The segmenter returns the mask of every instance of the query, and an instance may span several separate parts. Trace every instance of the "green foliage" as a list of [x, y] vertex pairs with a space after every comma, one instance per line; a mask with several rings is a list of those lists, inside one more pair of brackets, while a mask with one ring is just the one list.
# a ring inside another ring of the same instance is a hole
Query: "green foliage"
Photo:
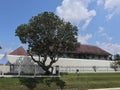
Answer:
[[116, 72], [118, 69], [119, 66], [120, 68], [120, 55], [119, 54], [115, 54], [117, 55], [114, 55], [114, 62], [111, 63], [111, 68], [113, 68]]
[[118, 69], [118, 65], [119, 67], [118, 62], [116, 59], [115, 61], [110, 64], [111, 69], [112, 67], [116, 72]]
[[62, 89], [63, 87], [64, 89], [65, 83], [65, 82], [58, 77], [54, 77], [50, 78], [20, 78], [19, 80], [22, 85], [26, 86], [29, 90], [34, 90], [32, 89], [36, 88], [37, 84], [44, 84], [44, 86], [48, 87], [52, 87], [52, 84], [55, 83], [56, 85], [57, 86]]
[[94, 88], [109, 88], [120, 87], [120, 73], [78, 73], [76, 74], [70, 74], [64, 75], [59, 78], [0, 78], [0, 90], [33, 90], [31, 89], [36, 90], [62, 90], [67, 89], [67, 90], [71, 89], [80, 90], [86, 90]]
[[117, 64], [120, 65], [120, 58], [118, 61], [117, 59]]
[[97, 88], [107, 88], [120, 87], [120, 81], [119, 83], [120, 77], [120, 73], [78, 73], [80, 74], [76, 73], [78, 74], [70, 74], [62, 76], [62, 81], [63, 79], [66, 83], [65, 89], [67, 86], [68, 90], [70, 88], [75, 88], [79, 90], [86, 90], [94, 88], [96, 89]]
[[70, 50], [74, 48], [71, 46], [75, 46], [74, 44], [78, 43], [77, 42], [77, 31], [78, 31], [76, 26], [71, 25], [71, 23], [69, 22], [65, 22], [58, 17], [58, 16], [51, 12], [43, 12], [45, 13], [38, 14], [38, 15], [31, 18], [28, 24], [23, 24], [17, 27], [16, 32], [15, 32], [17, 37], [18, 36], [22, 43], [28, 43], [29, 47], [31, 47], [31, 51], [38, 55], [40, 54], [44, 54], [45, 52], [49, 55], [47, 52], [50, 50], [51, 52], [51, 47], [54, 49], [52, 49], [55, 53], [56, 49], [57, 51], [60, 50]]
[[120, 65], [120, 55], [118, 54], [116, 54], [115, 57], [115, 61], [117, 65]]
[[115, 54], [117, 55], [114, 55], [114, 60], [120, 60], [120, 55], [119, 54]]
[[21, 84], [21, 85], [25, 85], [29, 90], [33, 90], [36, 86], [38, 82], [38, 80], [34, 78], [21, 78], [19, 79]]
[[[40, 14], [31, 18], [27, 24], [22, 24], [19, 26], [17, 28], [15, 34], [16, 32], [16, 36], [18, 36], [21, 42], [25, 44], [28, 44], [28, 52], [29, 54], [36, 63], [43, 68], [46, 72], [51, 68], [53, 63], [54, 63], [58, 60], [60, 52], [63, 51], [70, 51], [74, 50], [77, 46], [78, 45], [77, 40], [77, 31], [78, 31], [77, 27], [72, 25], [70, 22], [66, 22], [53, 13], [51, 12], [44, 12]], [[51, 60], [49, 64], [46, 66], [47, 57], [50, 57]], [[39, 60], [36, 60], [33, 56], [34, 54], [38, 56], [39, 58]], [[41, 55], [43, 58], [44, 59], [40, 59]]]

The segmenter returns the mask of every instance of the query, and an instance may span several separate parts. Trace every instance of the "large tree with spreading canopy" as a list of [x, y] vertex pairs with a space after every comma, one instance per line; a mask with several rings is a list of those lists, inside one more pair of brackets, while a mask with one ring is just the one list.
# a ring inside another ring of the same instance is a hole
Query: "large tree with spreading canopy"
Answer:
[[[20, 40], [23, 44], [27, 44], [28, 46], [28, 53], [31, 57], [33, 61], [37, 63], [39, 66], [43, 68], [46, 73], [44, 74], [52, 74], [53, 69], [52, 66], [58, 59], [61, 53], [62, 52], [75, 50], [78, 44], [77, 41], [77, 34], [78, 30], [76, 26], [73, 26], [70, 22], [66, 22], [58, 16], [56, 15], [52, 12], [45, 12], [38, 14], [38, 15], [31, 18], [27, 24], [22, 24], [19, 26], [17, 28], [15, 34], [16, 32], [16, 36], [18, 36]], [[38, 59], [36, 59], [35, 60], [34, 55], [38, 56]], [[49, 63], [47, 65], [46, 63], [49, 59]]]

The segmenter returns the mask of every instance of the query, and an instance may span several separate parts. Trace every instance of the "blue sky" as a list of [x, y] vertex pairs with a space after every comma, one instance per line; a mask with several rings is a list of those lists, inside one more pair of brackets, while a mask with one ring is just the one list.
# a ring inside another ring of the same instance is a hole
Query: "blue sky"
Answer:
[[[79, 32], [78, 31], [79, 36], [78, 37], [78, 41], [85, 44], [89, 44], [98, 46], [104, 49], [113, 54], [118, 53], [120, 53], [120, 38], [119, 40], [120, 34], [119, 26], [120, 22], [120, 0], [1, 0], [0, 7], [0, 32], [1, 30], [0, 37], [0, 45], [2, 46], [2, 50], [0, 50], [0, 53], [10, 52], [11, 51], [22, 45], [19, 39], [17, 38], [19, 37], [15, 37], [15, 33], [16, 27], [20, 25], [20, 24], [27, 23], [30, 18], [40, 13], [45, 11], [49, 11], [53, 12], [62, 18], [64, 18], [64, 20], [69, 21], [74, 25], [78, 26]], [[25, 45], [23, 45], [26, 49], [28, 47]]]

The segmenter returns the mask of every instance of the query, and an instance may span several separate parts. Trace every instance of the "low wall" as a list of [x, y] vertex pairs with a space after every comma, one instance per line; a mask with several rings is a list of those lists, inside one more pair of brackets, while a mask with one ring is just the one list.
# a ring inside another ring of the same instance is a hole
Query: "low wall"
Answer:
[[[66, 72], [70, 73], [79, 72], [77, 71], [82, 72], [112, 72], [116, 71], [114, 69], [110, 67], [110, 64], [114, 61], [104, 60], [100, 60], [86, 59], [79, 59], [65, 58], [59, 58], [59, 60], [54, 64], [52, 65], [55, 66], [59, 66], [59, 71], [62, 72]], [[16, 60], [18, 60], [25, 57], [27, 56], [24, 56], [10, 55], [7, 55], [8, 60], [12, 63], [12, 64], [16, 62]], [[35, 58], [37, 58], [36, 56]], [[48, 61], [47, 63], [49, 63]], [[119, 69], [118, 70], [119, 72]]]
[[78, 59], [64, 58], [60, 58], [55, 64], [55, 65], [64, 66], [110, 66], [110, 64], [114, 61], [104, 60], [100, 60], [86, 59]]
[[[78, 59], [64, 58], [60, 58], [54, 65], [56, 66], [57, 64], [60, 68], [59, 67], [60, 72], [74, 73], [77, 72], [115, 72], [115, 70], [114, 69], [110, 67], [110, 64], [114, 61], [104, 60], [99, 60], [85, 59]], [[117, 70], [119, 71], [120, 69], [118, 68]]]
[[8, 65], [0, 65], [0, 74], [10, 72], [10, 66]]

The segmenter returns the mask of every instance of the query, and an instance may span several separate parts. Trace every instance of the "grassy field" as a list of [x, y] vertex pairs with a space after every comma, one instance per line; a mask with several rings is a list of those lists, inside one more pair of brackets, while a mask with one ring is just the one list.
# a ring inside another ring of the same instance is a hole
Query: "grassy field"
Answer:
[[69, 74], [63, 75], [59, 78], [0, 78], [0, 90], [85, 90], [93, 88], [105, 88], [120, 87], [120, 73], [82, 73], [80, 74]]

